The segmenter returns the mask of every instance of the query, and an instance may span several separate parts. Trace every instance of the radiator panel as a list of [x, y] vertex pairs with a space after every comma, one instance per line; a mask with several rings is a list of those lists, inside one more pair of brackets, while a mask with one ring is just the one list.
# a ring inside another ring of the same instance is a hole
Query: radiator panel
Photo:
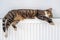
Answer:
[[26, 20], [22, 22], [20, 22], [16, 25], [17, 27], [17, 31], [15, 31], [11, 25], [9, 28], [8, 33], [8, 37], [6, 38], [4, 37], [4, 33], [2, 29], [2, 20], [0, 18], [0, 26], [1, 24], [0, 29], [0, 40], [60, 40], [59, 36], [60, 38], [60, 19], [53, 19], [53, 20], [55, 24], [56, 25], [51, 25], [44, 21], [39, 20], [41, 21], [38, 20], [33, 20], [35, 21], [31, 20], [27, 20], [26, 22]]

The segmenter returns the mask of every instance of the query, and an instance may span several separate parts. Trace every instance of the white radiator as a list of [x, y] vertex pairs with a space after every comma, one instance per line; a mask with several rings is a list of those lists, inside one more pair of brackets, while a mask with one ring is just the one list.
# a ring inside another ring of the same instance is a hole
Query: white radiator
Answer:
[[60, 40], [60, 19], [53, 19], [53, 20], [55, 24], [56, 25], [51, 25], [44, 21], [39, 20], [41, 21], [33, 19], [31, 20], [26, 20], [28, 21], [24, 20], [23, 22], [19, 22], [16, 26], [17, 26], [17, 31], [14, 31], [13, 27], [11, 25], [8, 31], [8, 37], [6, 38], [5, 39], [4, 34], [2, 28], [2, 20], [0, 18], [0, 40]]

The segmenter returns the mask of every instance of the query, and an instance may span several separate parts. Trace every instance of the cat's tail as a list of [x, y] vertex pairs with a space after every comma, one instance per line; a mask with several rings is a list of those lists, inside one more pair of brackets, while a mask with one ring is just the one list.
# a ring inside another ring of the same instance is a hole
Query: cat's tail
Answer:
[[2, 24], [4, 33], [6, 30], [6, 26], [7, 18], [3, 18], [2, 21], [3, 23]]

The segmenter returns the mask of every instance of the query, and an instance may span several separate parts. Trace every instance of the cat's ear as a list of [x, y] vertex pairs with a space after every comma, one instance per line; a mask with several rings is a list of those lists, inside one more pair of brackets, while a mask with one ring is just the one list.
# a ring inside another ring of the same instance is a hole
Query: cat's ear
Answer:
[[46, 10], [52, 11], [52, 8], [50, 8]]

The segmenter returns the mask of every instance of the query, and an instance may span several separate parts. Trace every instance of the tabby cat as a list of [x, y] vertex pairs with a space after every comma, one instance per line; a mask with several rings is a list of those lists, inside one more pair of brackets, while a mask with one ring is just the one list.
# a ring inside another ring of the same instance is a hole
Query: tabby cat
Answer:
[[10, 25], [12, 24], [12, 26], [16, 31], [17, 27], [15, 25], [20, 21], [28, 18], [29, 19], [34, 19], [35, 17], [42, 20], [46, 21], [51, 24], [52, 23], [53, 25], [53, 22], [51, 18], [53, 18], [52, 12], [52, 8], [51, 8], [44, 10], [40, 10], [28, 9], [20, 9], [12, 10], [7, 13], [8, 14], [4, 16], [3, 21], [3, 31], [6, 32], [7, 32]]

